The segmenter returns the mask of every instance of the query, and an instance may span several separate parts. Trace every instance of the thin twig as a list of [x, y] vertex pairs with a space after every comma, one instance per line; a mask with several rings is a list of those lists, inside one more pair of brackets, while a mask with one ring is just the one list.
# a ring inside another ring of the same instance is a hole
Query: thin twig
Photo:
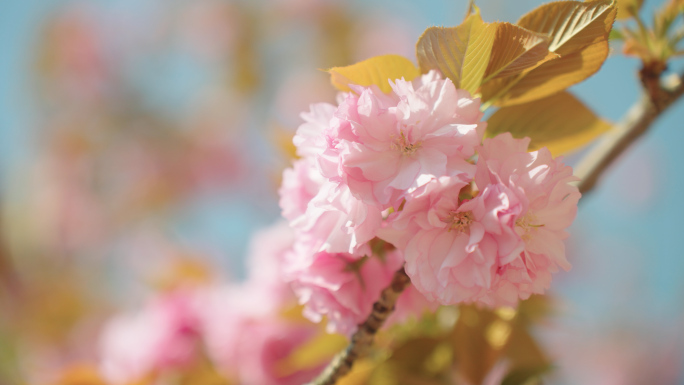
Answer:
[[584, 194], [592, 190], [600, 177], [613, 161], [648, 130], [654, 121], [684, 94], [684, 74], [679, 76], [673, 75], [666, 79], [664, 83], [656, 89], [644, 83], [645, 91], [641, 99], [632, 106], [620, 123], [619, 123], [600, 140], [598, 144], [584, 157], [576, 168], [575, 173], [581, 180], [578, 184], [580, 191]]
[[400, 295], [410, 283], [410, 279], [406, 274], [403, 267], [400, 270], [396, 271], [389, 286], [382, 291], [379, 300], [374, 303], [372, 311], [364, 323], [358, 326], [357, 330], [353, 335], [350, 343], [346, 349], [337, 355], [316, 379], [312, 381], [309, 385], [333, 385], [351, 370], [355, 360], [360, 356], [372, 345], [374, 337], [377, 332], [394, 310], [395, 305], [397, 300]]

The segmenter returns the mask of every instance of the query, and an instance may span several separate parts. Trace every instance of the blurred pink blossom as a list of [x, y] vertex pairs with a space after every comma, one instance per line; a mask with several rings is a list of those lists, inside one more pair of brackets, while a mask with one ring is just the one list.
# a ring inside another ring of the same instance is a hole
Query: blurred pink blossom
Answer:
[[284, 273], [287, 255], [291, 253], [295, 237], [294, 230], [284, 221], [280, 221], [255, 233], [251, 239], [247, 256], [247, 262], [248, 284], [260, 287], [263, 290], [270, 291], [272, 298], [280, 308], [284, 308], [295, 303], [294, 296]]
[[278, 313], [281, 309], [269, 290], [262, 286], [248, 283], [241, 285], [228, 285], [211, 289], [203, 295], [201, 322], [202, 333], [209, 357], [220, 370], [229, 377], [237, 377], [241, 384], [249, 385], [270, 384], [299, 384], [312, 378], [319, 368], [301, 371], [284, 372], [279, 362], [317, 333], [315, 325], [290, 321], [282, 319]]
[[181, 368], [193, 362], [198, 352], [199, 330], [199, 321], [196, 302], [192, 292], [178, 291], [162, 295], [152, 300], [138, 313], [121, 315], [114, 318], [105, 325], [100, 342], [101, 373], [114, 384], [128, 384], [160, 371], [176, 368]]

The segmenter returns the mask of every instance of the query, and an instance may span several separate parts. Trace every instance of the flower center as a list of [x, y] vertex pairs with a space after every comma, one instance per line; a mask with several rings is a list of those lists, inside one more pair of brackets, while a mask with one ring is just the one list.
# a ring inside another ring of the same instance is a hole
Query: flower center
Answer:
[[516, 220], [515, 225], [520, 228], [521, 236], [522, 240], [528, 241], [531, 237], [532, 233], [535, 228], [542, 227], [545, 225], [541, 224], [533, 224], [539, 219], [533, 214], [528, 212], [523, 216]]
[[448, 232], [453, 230], [458, 233], [462, 233], [468, 230], [470, 225], [474, 220], [472, 211], [462, 212], [451, 211], [445, 219], [442, 221], [448, 224]]
[[411, 143], [402, 130], [399, 137], [391, 144], [391, 148], [400, 151], [403, 156], [409, 156], [415, 153], [421, 146], [421, 142]]

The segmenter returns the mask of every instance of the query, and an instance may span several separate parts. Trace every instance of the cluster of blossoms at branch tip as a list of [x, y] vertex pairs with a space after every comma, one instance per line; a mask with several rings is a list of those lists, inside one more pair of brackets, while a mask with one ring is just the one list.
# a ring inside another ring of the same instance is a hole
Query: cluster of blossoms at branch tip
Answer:
[[368, 315], [381, 290], [390, 282], [392, 273], [404, 264], [413, 285], [400, 299], [396, 309], [403, 315], [430, 309], [439, 304], [482, 303], [490, 306], [513, 305], [535, 293], [543, 293], [558, 268], [568, 269], [563, 240], [569, 235], [565, 230], [575, 218], [580, 192], [568, 182], [575, 180], [571, 170], [545, 148], [528, 153], [529, 139], [515, 139], [509, 133], [482, 140], [487, 123], [482, 120], [479, 101], [464, 90], [456, 89], [452, 82], [432, 71], [412, 81], [390, 80], [392, 91], [384, 94], [377, 86], [366, 87], [349, 85], [353, 92], [339, 94], [337, 106], [324, 103], [312, 105], [294, 138], [299, 158], [284, 173], [280, 203], [284, 215], [296, 233], [293, 249], [285, 261], [286, 276], [293, 286], [307, 317], [317, 321], [326, 315], [330, 331], [349, 332]]

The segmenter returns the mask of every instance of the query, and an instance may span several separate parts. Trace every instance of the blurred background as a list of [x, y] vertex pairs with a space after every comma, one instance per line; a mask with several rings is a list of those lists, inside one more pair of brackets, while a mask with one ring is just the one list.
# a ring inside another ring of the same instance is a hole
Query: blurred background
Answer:
[[[414, 43], [426, 27], [460, 24], [467, 1], [342, 0], [109, 0], [87, 1], [48, 0], [0, 1], [0, 297], [0, 384], [54, 383], [66, 366], [98, 360], [97, 340], [104, 322], [114, 314], [141, 306], [149, 295], [187, 280], [239, 281], [245, 277], [245, 256], [250, 235], [279, 218], [277, 190], [282, 170], [290, 165], [292, 136], [310, 102], [334, 101], [335, 93], [322, 69], [350, 64], [377, 55], [395, 53], [414, 59]], [[658, 120], [645, 139], [625, 153], [592, 193], [582, 199], [569, 246], [571, 272], [557, 274], [552, 285], [552, 312], [532, 330], [555, 364], [549, 384], [684, 384], [684, 201], [681, 197], [684, 190], [684, 104], [682, 100]], [[600, 73], [571, 89], [599, 115], [616, 122], [638, 98], [638, 59], [623, 57], [617, 45]], [[514, 21], [543, 1], [478, 0], [484, 21]], [[664, 2], [645, 0], [646, 19]], [[567, 157], [571, 165], [581, 157], [581, 152]], [[683, 64], [676, 61], [670, 70], [681, 72]]]

